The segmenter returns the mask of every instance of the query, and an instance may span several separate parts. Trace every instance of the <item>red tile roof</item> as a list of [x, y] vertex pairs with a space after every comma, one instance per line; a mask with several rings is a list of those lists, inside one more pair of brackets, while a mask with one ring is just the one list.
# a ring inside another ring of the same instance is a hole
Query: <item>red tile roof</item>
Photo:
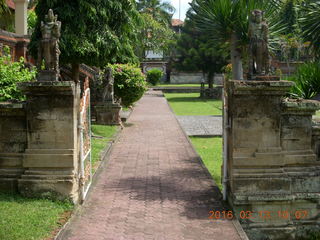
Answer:
[[11, 9], [15, 9], [15, 2], [14, 4], [13, 0], [6, 0], [6, 2], [9, 8]]
[[173, 27], [174, 26], [180, 26], [184, 24], [184, 22], [182, 20], [178, 19], [172, 19], [171, 23]]

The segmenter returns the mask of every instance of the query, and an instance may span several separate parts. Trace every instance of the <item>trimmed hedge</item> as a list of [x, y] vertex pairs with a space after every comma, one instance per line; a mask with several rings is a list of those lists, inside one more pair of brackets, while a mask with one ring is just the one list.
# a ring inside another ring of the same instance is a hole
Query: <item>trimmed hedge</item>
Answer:
[[154, 86], [158, 84], [163, 76], [163, 72], [160, 70], [155, 68], [150, 70], [147, 73], [147, 82], [148, 82]]
[[131, 65], [125, 64], [116, 64], [112, 65], [108, 65], [112, 68], [114, 79], [114, 93], [116, 97], [121, 99], [122, 106], [128, 107], [141, 98], [147, 89], [146, 86], [146, 79], [144, 74], [142, 73], [140, 68]]

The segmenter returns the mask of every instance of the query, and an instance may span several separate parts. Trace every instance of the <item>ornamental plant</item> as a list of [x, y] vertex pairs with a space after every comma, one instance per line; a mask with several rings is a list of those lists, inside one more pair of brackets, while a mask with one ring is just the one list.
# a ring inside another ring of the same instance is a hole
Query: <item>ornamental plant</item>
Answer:
[[113, 65], [108, 65], [113, 69], [114, 83], [114, 93], [117, 98], [121, 100], [122, 105], [126, 107], [130, 107], [134, 103], [142, 97], [146, 90], [146, 80], [145, 76], [141, 71], [141, 69], [135, 66], [126, 64], [115, 64]]
[[147, 82], [153, 85], [154, 86], [158, 84], [163, 76], [163, 72], [160, 70], [155, 68], [150, 70], [147, 73]]
[[289, 79], [295, 82], [295, 86], [291, 88], [291, 96], [294, 97], [302, 98], [306, 99], [310, 99], [314, 97], [318, 94], [320, 93], [320, 62], [309, 62], [311, 63], [306, 63], [300, 66], [297, 71], [295, 75], [294, 75]]
[[17, 87], [17, 83], [22, 82], [34, 81], [36, 74], [36, 70], [34, 69], [29, 70], [29, 69], [25, 67], [24, 58], [21, 58], [19, 62], [11, 62], [11, 56], [9, 53], [9, 48], [4, 46], [4, 52], [2, 55], [0, 52], [0, 101], [17, 100], [23, 100], [26, 98]]

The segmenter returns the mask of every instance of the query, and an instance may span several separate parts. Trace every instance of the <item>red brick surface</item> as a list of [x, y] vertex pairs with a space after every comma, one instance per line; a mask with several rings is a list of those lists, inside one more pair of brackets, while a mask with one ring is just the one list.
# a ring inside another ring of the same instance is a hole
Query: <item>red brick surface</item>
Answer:
[[240, 239], [231, 221], [225, 220], [208, 220], [209, 210], [222, 210], [221, 195], [205, 169], [201, 165], [197, 155], [193, 150], [169, 108], [166, 101], [159, 92], [149, 92], [137, 105], [129, 120], [129, 124], [123, 131], [119, 140], [114, 146], [107, 166], [103, 171], [83, 207], [72, 223], [66, 229], [63, 239], [74, 240], [138, 240], [151, 239], [160, 240], [201, 239], [206, 240], [211, 239], [235, 240]]

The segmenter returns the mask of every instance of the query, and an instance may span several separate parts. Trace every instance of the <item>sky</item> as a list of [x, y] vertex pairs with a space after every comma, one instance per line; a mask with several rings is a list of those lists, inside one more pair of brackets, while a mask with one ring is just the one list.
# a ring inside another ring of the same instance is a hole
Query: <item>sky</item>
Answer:
[[[189, 2], [193, 1], [191, 0], [180, 0], [181, 2], [181, 20], [184, 20], [185, 19], [185, 15], [187, 11], [189, 8]], [[177, 18], [178, 20], [179, 16], [179, 0], [169, 0], [171, 1], [167, 1], [169, 2], [175, 7], [176, 11], [173, 17], [173, 18]]]

